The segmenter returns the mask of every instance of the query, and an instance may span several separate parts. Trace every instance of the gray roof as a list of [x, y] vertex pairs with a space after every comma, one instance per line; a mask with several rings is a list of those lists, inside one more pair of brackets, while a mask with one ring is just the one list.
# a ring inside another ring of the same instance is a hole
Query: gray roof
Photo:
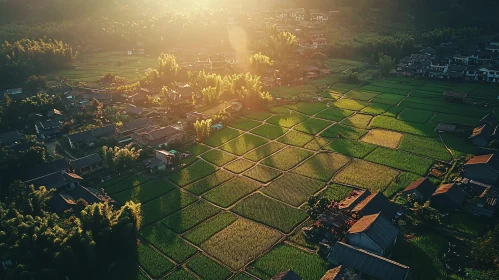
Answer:
[[16, 130], [14, 131], [12, 131], [0, 134], [0, 144], [3, 145], [8, 145], [13, 143], [19, 141], [23, 140], [25, 138]]
[[351, 228], [348, 232], [350, 234], [364, 233], [367, 236], [380, 248], [384, 250], [393, 244], [399, 233], [398, 229], [389, 221], [381, 216], [380, 214], [371, 215], [365, 216], [359, 220]]
[[340, 264], [346, 267], [354, 270], [371, 277], [382, 280], [401, 280], [406, 279], [409, 273], [409, 267], [406, 266], [391, 260], [363, 250], [354, 247], [338, 241], [328, 255], [328, 261], [333, 264]]
[[120, 129], [121, 132], [125, 132], [134, 130], [142, 128], [147, 127], [153, 124], [153, 122], [151, 119], [147, 118], [140, 118], [142, 119], [137, 119], [123, 124], [123, 125]]
[[81, 199], [85, 200], [88, 204], [91, 204], [101, 202], [101, 199], [94, 193], [90, 190], [80, 185], [76, 187], [75, 187], [73, 191], [72, 192], [72, 197], [76, 199]]
[[68, 137], [72, 143], [87, 142], [95, 141], [97, 139], [101, 137], [104, 137], [113, 135], [116, 131], [116, 127], [112, 124], [109, 124], [102, 127], [91, 130], [89, 130], [69, 135]]
[[71, 161], [70, 164], [73, 169], [79, 169], [88, 166], [98, 163], [102, 162], [102, 159], [99, 154], [95, 153], [90, 155]]
[[62, 172], [61, 171], [57, 171], [52, 173], [44, 175], [44, 176], [36, 178], [26, 181], [25, 182], [26, 185], [34, 185], [35, 189], [37, 187], [44, 186], [48, 189], [57, 189], [63, 187], [67, 185], [67, 183]]
[[59, 160], [52, 161], [50, 162], [46, 162], [32, 169], [27, 171], [24, 176], [26, 180], [30, 180], [50, 174], [64, 170], [68, 169], [69, 165], [67, 160], [65, 159], [61, 159]]

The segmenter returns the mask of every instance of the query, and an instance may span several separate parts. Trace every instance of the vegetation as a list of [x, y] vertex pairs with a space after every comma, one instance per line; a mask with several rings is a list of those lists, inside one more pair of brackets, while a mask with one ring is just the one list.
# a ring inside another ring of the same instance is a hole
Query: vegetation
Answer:
[[353, 160], [348, 166], [343, 169], [334, 177], [334, 181], [341, 184], [357, 186], [358, 187], [367, 188], [373, 192], [382, 190], [392, 182], [399, 173], [395, 170], [381, 165], [361, 160]]
[[222, 166], [231, 161], [235, 160], [237, 157], [231, 154], [217, 150], [212, 150], [200, 156], [204, 159], [218, 166]]
[[204, 177], [216, 171], [216, 167], [212, 165], [201, 160], [198, 160], [192, 164], [187, 167], [173, 173], [168, 177], [171, 181], [181, 186], [186, 186], [186, 185]]
[[264, 124], [250, 131], [253, 133], [259, 135], [268, 139], [273, 140], [282, 135], [287, 131], [287, 129], [277, 126], [266, 124]]
[[314, 135], [320, 132], [332, 124], [331, 122], [313, 118], [311, 118], [294, 127], [295, 130]]
[[128, 201], [132, 201], [136, 203], [145, 203], [166, 193], [176, 188], [175, 186], [167, 181], [161, 180], [153, 180], [155, 181], [150, 181], [143, 184], [127, 190], [114, 194], [113, 196], [116, 200], [122, 204], [124, 204]]
[[398, 148], [402, 138], [409, 135], [404, 135], [400, 133], [391, 131], [384, 130], [372, 129], [360, 140], [367, 143], [374, 144], [380, 146], [394, 149]]
[[208, 253], [226, 264], [234, 270], [240, 269], [250, 261], [259, 256], [267, 250], [279, 240], [283, 236], [276, 231], [254, 222], [244, 219], [239, 219], [224, 229], [214, 235], [202, 244], [202, 248]]
[[324, 183], [320, 181], [300, 176], [295, 174], [287, 173], [275, 180], [270, 184], [263, 189], [262, 192], [272, 197], [291, 205], [298, 207], [308, 199], [308, 197], [312, 195], [317, 192], [324, 187]]
[[225, 183], [219, 186], [203, 195], [204, 198], [213, 203], [222, 207], [227, 208], [236, 202], [243, 197], [253, 192], [261, 187], [261, 185], [255, 182], [244, 177], [236, 177], [236, 178]]
[[319, 153], [306, 161], [295, 169], [294, 172], [301, 175], [312, 178], [327, 182], [332, 178], [334, 174], [349, 162], [349, 158], [345, 156], [340, 154], [330, 153]]
[[249, 134], [245, 134], [227, 143], [220, 147], [220, 149], [224, 150], [240, 156], [260, 146], [268, 142], [266, 140], [260, 137], [253, 135]]
[[257, 193], [246, 198], [237, 204], [233, 209], [234, 212], [247, 218], [264, 224], [275, 228], [285, 233], [291, 232], [293, 228], [306, 219], [307, 215], [300, 210], [291, 207]]
[[347, 126], [340, 124], [335, 124], [322, 132], [320, 135], [324, 137], [333, 138], [346, 138], [356, 140], [360, 139], [361, 137], [365, 135], [368, 131], [363, 129]]
[[292, 147], [288, 147], [284, 149], [275, 153], [269, 157], [266, 158], [261, 162], [262, 164], [277, 168], [285, 171], [290, 169], [297, 165], [297, 164], [301, 162], [312, 155], [312, 153], [308, 151]]
[[283, 136], [277, 139], [277, 141], [284, 144], [291, 145], [299, 147], [303, 147], [306, 143], [310, 142], [314, 137], [308, 134], [304, 134], [304, 133], [293, 130], [291, 130]]
[[271, 181], [277, 177], [282, 174], [282, 172], [276, 169], [275, 169], [261, 165], [257, 165], [244, 173], [243, 175], [256, 180], [263, 183], [267, 183]]
[[224, 280], [229, 278], [233, 274], [229, 270], [221, 266], [221, 265], [202, 254], [199, 254], [187, 263], [187, 267], [198, 275], [202, 277], [202, 279], [211, 280]]
[[176, 189], [164, 195], [147, 203], [142, 206], [142, 210], [143, 224], [146, 225], [156, 221], [187, 206], [197, 200], [193, 195]]
[[160, 223], [159, 223], [154, 225], [147, 227], [141, 230], [140, 235], [150, 243], [156, 248], [164, 254], [172, 259], [178, 263], [182, 263], [197, 252], [195, 248], [191, 246], [186, 243], [173, 232]]
[[215, 147], [219, 146], [237, 137], [241, 134], [241, 132], [237, 130], [229, 128], [225, 128], [223, 129], [211, 134], [211, 136], [204, 141], [204, 143], [210, 146]]
[[335, 139], [325, 148], [345, 155], [354, 157], [359, 158], [364, 158], [377, 148], [375, 145], [370, 144], [357, 141], [345, 139]]
[[206, 221], [184, 234], [184, 237], [191, 242], [197, 245], [201, 245], [211, 237], [231, 224], [237, 220], [237, 216], [229, 212], [225, 212], [218, 215], [213, 218]]
[[365, 159], [369, 161], [381, 164], [402, 170], [425, 176], [432, 165], [434, 161], [429, 159], [423, 158], [407, 153], [399, 151], [379, 147], [367, 156]]
[[204, 178], [184, 187], [188, 191], [194, 193], [192, 194], [200, 195], [209, 190], [229, 180], [234, 177], [234, 175], [224, 170], [218, 170], [218, 171]]
[[321, 196], [329, 200], [335, 201], [337, 202], [341, 201], [349, 196], [353, 189], [352, 188], [337, 184], [332, 183], [325, 190], [320, 193], [320, 197]]
[[243, 159], [239, 159], [237, 160], [232, 162], [224, 166], [224, 168], [234, 173], [239, 174], [245, 171], [250, 168], [254, 165], [254, 163], [248, 160]]

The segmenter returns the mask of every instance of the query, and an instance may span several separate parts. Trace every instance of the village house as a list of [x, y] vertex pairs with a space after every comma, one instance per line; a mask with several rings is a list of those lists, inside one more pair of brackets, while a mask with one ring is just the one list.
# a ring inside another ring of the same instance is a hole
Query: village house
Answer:
[[494, 154], [475, 156], [468, 161], [466, 163], [464, 167], [464, 175], [466, 178], [487, 184], [493, 185], [497, 185], [499, 178], [499, 157]]
[[422, 178], [415, 181], [405, 188], [403, 191], [404, 194], [413, 196], [420, 202], [424, 202], [428, 200], [434, 192], [436, 190], [436, 186], [426, 177], [427, 178]]
[[376, 192], [371, 194], [364, 199], [355, 206], [352, 210], [353, 213], [357, 213], [363, 216], [381, 213], [386, 219], [390, 220], [395, 216], [396, 212], [395, 206], [380, 192]]
[[176, 154], [177, 152], [173, 150], [169, 151], [163, 150], [156, 150], [155, 153], [154, 157], [142, 161], [142, 164], [148, 169], [151, 174], [155, 174], [159, 171], [164, 171], [172, 164], [174, 160], [177, 156]]
[[135, 105], [129, 104], [125, 104], [124, 107], [124, 111], [129, 115], [133, 115], [138, 116], [142, 115], [145, 111], [145, 109], [140, 107], [138, 107]]
[[5, 146], [19, 143], [25, 139], [26, 138], [22, 135], [16, 130], [12, 131], [0, 134], [0, 145]]
[[487, 147], [492, 140], [496, 138], [497, 128], [497, 124], [496, 126], [492, 126], [488, 124], [484, 124], [474, 128], [474, 129], [470, 137], [469, 138], [472, 144], [482, 147]]
[[322, 49], [327, 47], [327, 39], [325, 38], [313, 38], [312, 41], [312, 48], [317, 49]]
[[101, 191], [94, 190], [90, 188], [85, 187], [81, 185], [78, 185], [73, 188], [66, 191], [57, 193], [51, 201], [51, 207], [54, 212], [59, 213], [75, 208], [77, 204], [78, 200], [82, 200], [89, 204], [104, 202], [106, 202], [111, 205], [113, 205], [117, 203], [106, 194]]
[[61, 120], [57, 119], [53, 120], [49, 120], [41, 122], [35, 124], [35, 130], [37, 134], [42, 139], [53, 139], [59, 137], [61, 134], [61, 130], [63, 123]]
[[436, 59], [432, 59], [430, 64], [429, 71], [429, 77], [443, 79], [448, 70], [449, 66], [449, 61], [448, 59], [440, 58], [434, 58]]
[[73, 187], [79, 185], [79, 183], [82, 178], [76, 174], [69, 172], [69, 162], [65, 159], [62, 159], [53, 161], [50, 162], [46, 162], [31, 169], [32, 170], [27, 170], [24, 174], [24, 183], [29, 186], [30, 185], [34, 185], [35, 187], [44, 186], [48, 189], [64, 189]]
[[473, 215], [489, 217], [493, 217], [496, 211], [499, 197], [499, 192], [496, 187], [487, 186], [480, 195], [472, 199], [471, 212]]
[[340, 210], [352, 210], [355, 206], [366, 198], [371, 194], [369, 190], [365, 189], [355, 189], [343, 200], [339, 202], [339, 206], [338, 206]]
[[463, 203], [465, 199], [466, 195], [464, 191], [455, 183], [451, 183], [449, 184], [445, 184], [440, 186], [432, 195], [430, 201], [430, 205], [434, 208], [443, 211], [449, 211], [459, 209]]
[[162, 145], [166, 145], [177, 142], [181, 141], [183, 137], [183, 133], [178, 129], [172, 126], [162, 127], [155, 125], [154, 125], [141, 129], [135, 131], [132, 137], [134, 143], [144, 146], [149, 146], [156, 147]]
[[130, 136], [137, 130], [143, 128], [150, 126], [154, 124], [153, 120], [149, 118], [141, 118], [128, 122], [124, 123], [119, 129], [118, 131], [118, 135], [120, 138]]
[[396, 242], [399, 232], [391, 222], [378, 213], [378, 214], [367, 215], [358, 220], [348, 231], [346, 236], [348, 243], [356, 247], [372, 252], [381, 256], [386, 256], [389, 249]]
[[90, 155], [70, 161], [70, 165], [72, 170], [77, 174], [82, 175], [96, 170], [102, 167], [103, 165], [103, 161], [100, 155], [96, 153]]
[[188, 84], [177, 84], [176, 90], [172, 90], [173, 95], [174, 93], [174, 98], [173, 98], [175, 103], [192, 102], [193, 98], [197, 98], [192, 87]]
[[409, 267], [375, 254], [341, 242], [336, 242], [336, 243], [329, 253], [327, 259], [330, 265], [335, 266], [341, 265], [357, 272], [364, 276], [380, 280], [404, 280], [409, 279], [410, 275]]
[[114, 138], [116, 135], [116, 129], [115, 125], [110, 124], [102, 127], [73, 134], [67, 136], [68, 141], [72, 149], [76, 149], [82, 146], [82, 145], [86, 145], [90, 147], [94, 146], [99, 140], [106, 138]]

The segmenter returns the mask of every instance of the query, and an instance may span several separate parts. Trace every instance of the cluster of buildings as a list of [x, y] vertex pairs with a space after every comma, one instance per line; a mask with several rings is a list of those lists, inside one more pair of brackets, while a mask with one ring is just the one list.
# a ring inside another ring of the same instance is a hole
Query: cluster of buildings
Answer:
[[493, 41], [485, 43], [478, 43], [463, 45], [455, 43], [446, 43], [442, 44], [436, 49], [429, 47], [424, 49], [419, 52], [403, 58], [396, 67], [396, 72], [398, 75], [411, 76], [425, 76], [438, 79], [478, 81], [482, 81], [495, 83], [499, 82], [499, 38], [495, 38]]

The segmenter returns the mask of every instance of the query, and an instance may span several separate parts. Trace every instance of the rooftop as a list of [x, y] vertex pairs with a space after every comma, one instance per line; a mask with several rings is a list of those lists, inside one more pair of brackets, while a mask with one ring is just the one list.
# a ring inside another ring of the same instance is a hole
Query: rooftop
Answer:
[[429, 198], [434, 191], [436, 187], [435, 186], [428, 178], [420, 178], [412, 183], [404, 189], [404, 192], [412, 191], [413, 190], [417, 190], [423, 197], [428, 198]]
[[386, 249], [394, 242], [400, 232], [394, 227], [392, 223], [384, 218], [379, 214], [368, 215], [363, 217], [354, 224], [348, 231], [349, 234], [354, 234], [363, 233], [367, 236], [382, 249]]

